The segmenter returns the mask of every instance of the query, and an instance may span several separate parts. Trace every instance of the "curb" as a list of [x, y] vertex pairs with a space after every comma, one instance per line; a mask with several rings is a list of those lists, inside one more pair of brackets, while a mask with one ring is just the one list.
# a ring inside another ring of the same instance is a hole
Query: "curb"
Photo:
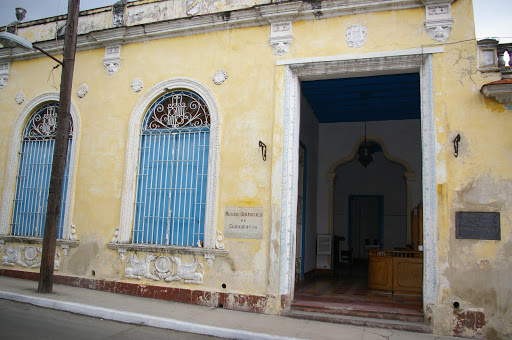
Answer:
[[0, 291], [0, 299], [4, 299], [67, 312], [93, 317], [125, 323], [133, 324], [197, 334], [207, 335], [231, 339], [258, 339], [267, 340], [288, 339], [292, 340], [298, 338], [293, 338], [254, 332], [212, 326], [149, 315], [145, 314], [135, 313], [100, 307], [76, 303], [11, 293]]

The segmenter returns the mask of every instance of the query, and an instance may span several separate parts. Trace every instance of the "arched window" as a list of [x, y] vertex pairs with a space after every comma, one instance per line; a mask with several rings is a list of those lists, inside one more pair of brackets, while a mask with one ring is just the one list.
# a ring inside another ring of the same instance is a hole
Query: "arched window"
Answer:
[[[43, 232], [53, 151], [55, 134], [55, 127], [59, 95], [57, 91], [52, 91], [39, 94], [26, 102], [18, 114], [12, 128], [3, 190], [2, 205], [0, 211], [0, 235], [19, 238], [28, 237], [41, 237]], [[77, 240], [71, 223], [79, 142], [80, 119], [76, 105], [71, 101], [71, 123], [68, 147], [68, 155], [65, 174], [66, 181], [63, 187], [63, 197], [58, 227], [58, 238], [62, 240]]]
[[177, 77], [164, 80], [154, 85], [139, 99], [132, 112], [128, 127], [125, 170], [122, 195], [120, 222], [110, 243], [111, 247], [123, 253], [123, 249], [146, 249], [145, 244], [151, 244], [165, 251], [178, 247], [196, 253], [213, 254], [216, 250], [216, 232], [217, 202], [221, 131], [220, 108], [211, 90], [201, 82], [187, 77]]
[[[23, 131], [19, 156], [19, 162], [16, 180], [16, 185], [11, 226], [11, 236], [26, 236], [39, 237], [43, 236], [52, 163], [55, 143], [56, 121], [58, 109], [58, 103], [53, 102], [44, 104], [35, 110], [27, 122]], [[62, 238], [64, 222], [66, 196], [68, 184], [69, 170], [69, 159], [71, 154], [72, 134], [72, 124], [68, 146], [68, 158], [66, 166], [62, 200], [58, 226], [58, 238]]]
[[208, 164], [210, 133], [210, 114], [207, 106], [202, 97], [192, 91], [179, 89], [164, 94], [154, 101], [145, 114], [141, 127], [139, 157], [132, 241], [134, 243], [143, 243], [180, 246], [203, 246], [205, 237], [206, 204], [208, 180]]

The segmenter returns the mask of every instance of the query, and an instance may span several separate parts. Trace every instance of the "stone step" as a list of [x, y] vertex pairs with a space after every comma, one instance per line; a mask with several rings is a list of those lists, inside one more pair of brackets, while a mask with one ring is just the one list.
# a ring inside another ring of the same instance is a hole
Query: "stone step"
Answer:
[[368, 327], [372, 327], [398, 330], [430, 334], [432, 331], [431, 327], [422, 322], [415, 322], [396, 320], [374, 318], [337, 314], [331, 314], [307, 311], [304, 311], [292, 309], [293, 310], [287, 310], [281, 311], [281, 315], [288, 317], [302, 319], [334, 323]]
[[404, 308], [404, 306], [400, 306], [385, 304], [361, 303], [334, 303], [303, 300], [292, 302], [291, 309], [296, 311], [311, 312], [325, 314], [361, 317], [375, 319], [379, 319], [396, 320], [408, 322], [420, 323], [424, 323], [424, 316], [422, 311], [418, 309]]

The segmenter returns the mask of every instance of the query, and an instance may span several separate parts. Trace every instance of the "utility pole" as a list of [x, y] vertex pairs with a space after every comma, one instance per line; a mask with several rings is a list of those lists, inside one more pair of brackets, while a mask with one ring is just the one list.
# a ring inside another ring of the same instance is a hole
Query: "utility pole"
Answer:
[[79, 16], [79, 0], [68, 0], [68, 10], [64, 44], [63, 64], [61, 78], [59, 106], [52, 168], [47, 206], [41, 259], [40, 276], [38, 290], [39, 293], [51, 293], [53, 288], [54, 263], [55, 259], [58, 227], [62, 197], [62, 192], [67, 155], [68, 143], [71, 120], [70, 110], [71, 102], [72, 84], [76, 49], [78, 20]]

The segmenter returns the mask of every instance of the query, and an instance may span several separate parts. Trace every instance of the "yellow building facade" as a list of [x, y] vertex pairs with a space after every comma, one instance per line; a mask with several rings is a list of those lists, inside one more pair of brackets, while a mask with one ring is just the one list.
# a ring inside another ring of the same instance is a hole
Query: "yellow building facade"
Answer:
[[[475, 38], [472, 5], [470, 0], [328, 1], [206, 1], [144, 0], [81, 12], [73, 82], [72, 113], [66, 194], [56, 258], [56, 282], [98, 289], [269, 314], [286, 313], [292, 307], [300, 282], [312, 274], [336, 273], [342, 249], [349, 251], [353, 263], [368, 263], [369, 249], [421, 251], [420, 294], [424, 322], [434, 333], [504, 339], [512, 335], [511, 213], [512, 159], [507, 153], [512, 146], [511, 106], [481, 94], [481, 86], [501, 79], [496, 52], [478, 48]], [[26, 231], [18, 219], [33, 182], [26, 182], [27, 194], [21, 194], [23, 158], [29, 147], [28, 126], [49, 112], [45, 105], [58, 102], [60, 71], [55, 62], [34, 51], [5, 47], [0, 50], [1, 91], [0, 162], [2, 275], [35, 279], [40, 264], [41, 226]], [[63, 44], [61, 29], [65, 16], [17, 24], [16, 34], [60, 58]], [[422, 236], [416, 241], [409, 213], [417, 206], [422, 206]], [[358, 154], [367, 140], [374, 160], [366, 167], [358, 163]], [[36, 195], [25, 203], [41, 215], [45, 200]], [[355, 205], [375, 218], [373, 224], [362, 217], [355, 228]], [[349, 118], [348, 105], [368, 108]], [[202, 157], [204, 163], [189, 170], [187, 161]], [[370, 197], [375, 197], [377, 213], [370, 213]], [[196, 101], [203, 113], [190, 118]], [[187, 117], [188, 122], [178, 124], [178, 112]], [[485, 69], [491, 54], [496, 67]], [[36, 178], [42, 174], [35, 170], [25, 175]], [[321, 115], [323, 103], [332, 105]], [[356, 189], [342, 183], [359, 183]], [[396, 177], [397, 188], [388, 188]]]

